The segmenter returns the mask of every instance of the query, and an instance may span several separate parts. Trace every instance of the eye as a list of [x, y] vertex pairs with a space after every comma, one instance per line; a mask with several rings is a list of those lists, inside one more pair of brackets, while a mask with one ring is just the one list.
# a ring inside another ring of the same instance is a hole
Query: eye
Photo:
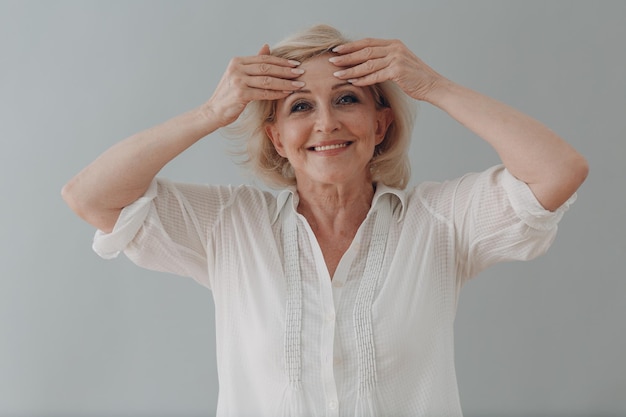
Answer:
[[297, 101], [292, 105], [290, 109], [291, 113], [298, 112], [302, 112], [311, 109], [311, 105], [308, 102], [304, 101]]
[[353, 94], [347, 94], [340, 96], [339, 99], [338, 98], [337, 103], [341, 105], [345, 105], [357, 103], [359, 102], [358, 98]]

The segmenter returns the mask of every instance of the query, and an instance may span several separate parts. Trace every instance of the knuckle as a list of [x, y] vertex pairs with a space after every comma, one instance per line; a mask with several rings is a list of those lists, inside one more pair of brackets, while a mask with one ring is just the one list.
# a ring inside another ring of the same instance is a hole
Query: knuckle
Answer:
[[368, 71], [373, 71], [375, 66], [374, 61], [370, 59], [371, 60], [367, 60], [364, 64], [365, 69]]
[[236, 75], [234, 75], [231, 79], [231, 84], [235, 86], [240, 88], [244, 86], [245, 84], [243, 77]]
[[373, 49], [372, 48], [368, 46], [363, 49], [363, 53], [367, 59], [371, 57], [373, 53]]
[[245, 95], [244, 91], [240, 89], [237, 89], [233, 91], [234, 99], [237, 101], [242, 101], [245, 99]]
[[402, 51], [403, 48], [404, 50], [404, 44], [399, 40], [398, 39], [394, 39], [392, 42], [391, 47], [393, 50], [398, 51]]
[[270, 68], [270, 67], [267, 63], [263, 63], [259, 65], [259, 72], [263, 74], [267, 74], [269, 72]]
[[270, 85], [272, 80], [271, 77], [267, 76], [266, 76], [262, 78], [262, 85], [264, 86], [268, 86]]
[[236, 74], [240, 65], [241, 61], [239, 59], [235, 58], [231, 60], [227, 66], [226, 71], [227, 72], [231, 74]]

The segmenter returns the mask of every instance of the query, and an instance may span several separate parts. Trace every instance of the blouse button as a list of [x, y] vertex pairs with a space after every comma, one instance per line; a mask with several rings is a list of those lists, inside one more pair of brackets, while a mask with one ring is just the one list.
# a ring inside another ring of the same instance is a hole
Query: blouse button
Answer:
[[334, 410], [336, 410], [338, 405], [337, 401], [333, 400], [331, 401], [330, 401], [328, 405], [329, 409]]

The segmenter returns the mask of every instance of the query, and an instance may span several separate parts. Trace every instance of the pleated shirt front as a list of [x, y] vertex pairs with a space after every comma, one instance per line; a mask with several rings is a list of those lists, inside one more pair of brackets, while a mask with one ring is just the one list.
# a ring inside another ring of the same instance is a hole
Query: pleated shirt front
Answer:
[[163, 179], [155, 180], [145, 195], [123, 210], [112, 233], [96, 232], [93, 249], [107, 259], [122, 251], [139, 266], [190, 277], [211, 290], [214, 296], [219, 390], [217, 416], [293, 417], [298, 416], [358, 417], [373, 416], [462, 416], [454, 364], [453, 326], [459, 292], [464, 282], [495, 262], [530, 259], [544, 253], [555, 238], [557, 223], [573, 199], [553, 213], [542, 209], [527, 185], [517, 180], [501, 166], [442, 183], [424, 183], [405, 192], [377, 184], [370, 210], [331, 279], [316, 238], [305, 218], [297, 212], [298, 194], [294, 187], [277, 195], [249, 186], [210, 186], [173, 183]]

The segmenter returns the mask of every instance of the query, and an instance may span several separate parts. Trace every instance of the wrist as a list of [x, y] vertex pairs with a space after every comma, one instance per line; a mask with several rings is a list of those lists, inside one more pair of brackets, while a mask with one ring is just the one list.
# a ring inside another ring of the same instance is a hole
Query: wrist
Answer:
[[437, 107], [442, 107], [446, 101], [450, 96], [454, 95], [459, 86], [450, 80], [444, 77], [440, 77], [440, 78], [433, 82], [430, 89], [428, 91], [424, 96], [423, 100]]
[[225, 126], [226, 124], [221, 121], [216, 110], [210, 101], [205, 103], [196, 109], [196, 113], [199, 118], [204, 125], [206, 129], [212, 132], [220, 128]]

